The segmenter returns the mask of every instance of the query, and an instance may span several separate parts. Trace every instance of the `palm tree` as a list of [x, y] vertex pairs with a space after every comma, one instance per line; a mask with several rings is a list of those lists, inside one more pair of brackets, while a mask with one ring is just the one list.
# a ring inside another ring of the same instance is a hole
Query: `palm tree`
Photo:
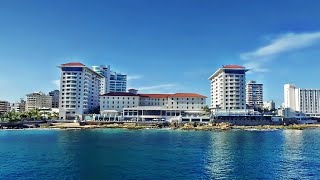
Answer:
[[13, 111], [10, 112], [8, 112], [7, 111], [6, 116], [10, 122], [20, 121], [21, 120], [20, 115], [21, 114]]
[[0, 113], [0, 121], [2, 121], [4, 117], [4, 113]]
[[59, 113], [55, 112], [54, 111], [51, 115], [51, 119], [56, 119], [54, 120], [59, 119]]
[[26, 112], [20, 112], [21, 121], [22, 120], [28, 119], [28, 113]]
[[33, 109], [27, 112], [28, 118], [30, 118], [32, 120], [37, 120], [41, 119], [41, 115], [39, 109]]
[[210, 109], [207, 105], [202, 108], [205, 112], [205, 114], [210, 114]]

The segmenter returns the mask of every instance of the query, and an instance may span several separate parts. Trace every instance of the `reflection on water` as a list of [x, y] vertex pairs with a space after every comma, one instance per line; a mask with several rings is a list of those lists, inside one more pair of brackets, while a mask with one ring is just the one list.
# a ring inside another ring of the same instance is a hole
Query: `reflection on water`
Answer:
[[280, 133], [275, 131], [271, 132], [238, 131], [232, 131], [228, 132], [221, 132], [213, 135], [211, 142], [212, 143], [210, 156], [208, 156], [208, 166], [212, 174], [212, 178], [245, 179], [276, 179], [279, 175], [276, 170], [279, 168], [279, 150], [281, 146], [282, 140]]
[[227, 142], [229, 141], [228, 137], [230, 136], [230, 133], [224, 132], [219, 132], [221, 133], [216, 133], [212, 134], [211, 138], [212, 138], [210, 142], [211, 146], [209, 150], [208, 157], [208, 162], [207, 167], [210, 171], [212, 175], [214, 178], [223, 177], [227, 175], [232, 174], [233, 168], [233, 163], [234, 165], [233, 158], [234, 154], [232, 152], [232, 148], [231, 143]]
[[282, 172], [281, 173], [280, 177], [293, 178], [297, 178], [301, 176], [305, 173], [304, 170], [303, 163], [302, 163], [304, 158], [303, 156], [303, 152], [304, 148], [303, 147], [304, 135], [304, 131], [298, 130], [285, 130], [283, 131], [284, 143], [283, 141], [282, 159], [281, 164], [282, 164], [280, 172]]

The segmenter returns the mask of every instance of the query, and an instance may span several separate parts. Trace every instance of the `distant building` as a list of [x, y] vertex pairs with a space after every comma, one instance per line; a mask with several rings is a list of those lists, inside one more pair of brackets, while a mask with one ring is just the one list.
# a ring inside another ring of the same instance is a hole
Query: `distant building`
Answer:
[[233, 111], [233, 110], [237, 111], [239, 110], [244, 111], [246, 108], [246, 89], [245, 91], [246, 86], [245, 81], [246, 83], [246, 72], [249, 70], [244, 67], [236, 65], [226, 65], [219, 69], [211, 76], [208, 78], [211, 82], [211, 109], [217, 109], [229, 111]]
[[49, 92], [49, 96], [53, 97], [52, 98], [52, 108], [59, 108], [59, 97], [60, 91], [59, 90], [56, 90]]
[[302, 113], [306, 115], [307, 116], [316, 117], [320, 117], [320, 89], [302, 89], [298, 88], [291, 84], [288, 84], [284, 85], [284, 108], [287, 108], [291, 110], [289, 111], [295, 112]]
[[26, 101], [22, 99], [21, 98], [20, 102], [12, 103], [11, 106], [11, 111], [18, 112], [24, 112], [25, 110], [26, 105]]
[[130, 108], [142, 106], [158, 106], [167, 109], [175, 110], [194, 111], [202, 111], [206, 103], [206, 97], [198, 94], [192, 93], [187, 93], [165, 94], [137, 94], [137, 91], [132, 89], [128, 92], [124, 93], [118, 92], [120, 93], [108, 93], [100, 96], [100, 112], [107, 111], [116, 111], [120, 113], [126, 108]]
[[258, 107], [261, 108], [263, 107], [263, 84], [259, 83], [258, 83], [255, 81], [249, 81], [246, 85], [246, 103], [247, 103], [249, 107], [258, 108]]
[[274, 101], [267, 101], [269, 102], [264, 102], [263, 104], [263, 108], [269, 110], [270, 111], [271, 110], [275, 110], [275, 105]]
[[93, 66], [93, 71], [103, 76], [102, 80], [101, 81], [100, 94], [104, 94], [112, 92], [126, 92], [127, 90], [127, 75], [115, 72], [110, 70], [110, 65], [106, 66], [102, 65], [98, 66]]
[[10, 103], [7, 101], [0, 101], [0, 113], [5, 113], [10, 111]]
[[82, 120], [82, 115], [86, 114], [98, 108], [99, 106], [99, 99], [101, 79], [103, 76], [89, 68], [83, 64], [78, 62], [73, 62], [69, 63], [63, 64], [58, 67], [62, 70], [61, 71], [59, 105], [59, 118], [64, 120], [69, 119], [71, 120], [78, 119]]
[[47, 108], [51, 108], [52, 106], [52, 97], [41, 92], [34, 92], [36, 93], [27, 94], [26, 97], [26, 111], [29, 111], [33, 109]]
[[110, 92], [126, 92], [127, 84], [127, 75], [115, 72], [111, 72], [110, 79]]

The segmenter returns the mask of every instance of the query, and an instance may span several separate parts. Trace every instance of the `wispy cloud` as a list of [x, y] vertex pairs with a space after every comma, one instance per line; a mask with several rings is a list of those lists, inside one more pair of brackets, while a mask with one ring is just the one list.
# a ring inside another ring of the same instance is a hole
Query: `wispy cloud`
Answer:
[[60, 89], [60, 80], [53, 80], [52, 83], [53, 84], [55, 85], [55, 88]]
[[132, 75], [130, 76], [131, 75], [127, 76], [127, 79], [128, 81], [133, 80], [137, 80], [143, 78], [143, 76], [141, 75]]
[[270, 43], [264, 46], [260, 47], [255, 50], [251, 52], [246, 52], [239, 55], [241, 59], [246, 61], [245, 66], [251, 69], [255, 72], [265, 72], [269, 71], [267, 68], [263, 67], [265, 63], [269, 62], [276, 57], [281, 54], [308, 47], [320, 42], [320, 32], [313, 32], [311, 33], [291, 33], [283, 34], [271, 40]]

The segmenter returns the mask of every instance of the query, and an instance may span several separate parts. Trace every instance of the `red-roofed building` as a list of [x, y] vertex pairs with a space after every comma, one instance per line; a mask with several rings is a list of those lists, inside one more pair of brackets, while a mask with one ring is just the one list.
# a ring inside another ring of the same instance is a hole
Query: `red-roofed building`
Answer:
[[205, 105], [207, 97], [199, 94], [193, 93], [186, 93], [164, 94], [148, 94], [126, 93], [109, 93], [100, 96], [100, 105], [101, 111], [111, 110], [115, 110], [121, 113], [124, 108], [129, 108], [141, 106], [156, 106], [168, 109], [174, 110], [174, 109], [178, 110], [201, 111]]
[[219, 109], [229, 111], [233, 111], [233, 110], [237, 111], [246, 109], [246, 72], [249, 70], [244, 67], [237, 65], [225, 65], [218, 69], [212, 76], [208, 77], [211, 82], [211, 109]]
[[71, 63], [67, 63], [60, 65], [63, 67], [85, 67], [85, 65], [81, 63], [77, 62], [69, 62]]
[[94, 71], [83, 64], [78, 62], [72, 62], [68, 63], [62, 64], [58, 67], [61, 69], [59, 104], [59, 119], [64, 120], [68, 119], [72, 120], [77, 119], [82, 120], [83, 115], [95, 111], [99, 106], [99, 95], [101, 80], [102, 76]]
[[223, 68], [228, 69], [245, 69], [245, 67], [237, 65], [224, 65]]

